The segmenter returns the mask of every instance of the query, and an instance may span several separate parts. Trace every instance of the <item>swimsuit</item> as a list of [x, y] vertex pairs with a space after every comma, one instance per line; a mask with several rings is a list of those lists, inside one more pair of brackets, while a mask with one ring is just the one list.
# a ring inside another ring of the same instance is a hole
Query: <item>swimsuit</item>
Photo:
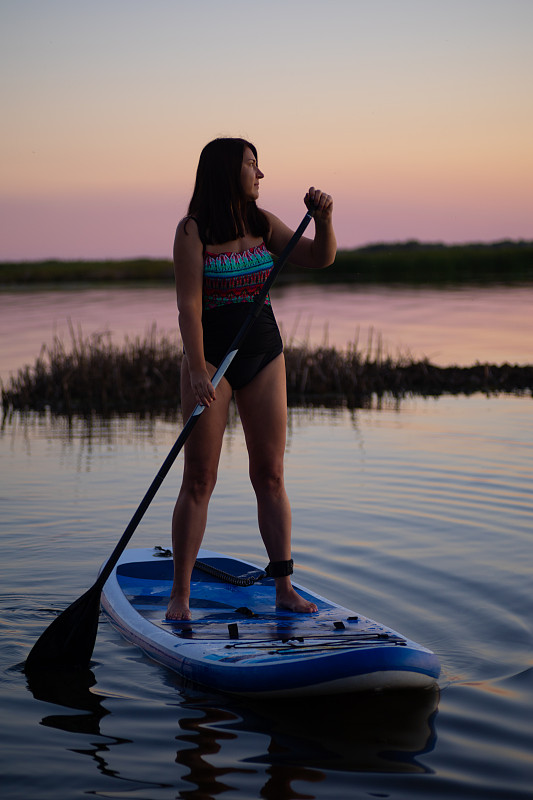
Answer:
[[[203, 294], [203, 312], [202, 317], [205, 360], [215, 366], [219, 365], [244, 321], [251, 311], [251, 304], [261, 289], [273, 266], [273, 261], [264, 243], [239, 253], [205, 254], [204, 261]], [[256, 376], [258, 372], [283, 351], [283, 343], [268, 296], [259, 315], [248, 332], [235, 357], [224, 375], [233, 389], [241, 389]]]

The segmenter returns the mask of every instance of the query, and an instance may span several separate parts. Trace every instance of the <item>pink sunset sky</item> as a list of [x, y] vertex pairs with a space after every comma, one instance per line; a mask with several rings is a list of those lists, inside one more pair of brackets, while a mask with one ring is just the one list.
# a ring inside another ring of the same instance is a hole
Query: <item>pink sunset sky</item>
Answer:
[[264, 173], [260, 203], [296, 227], [304, 212], [302, 197], [311, 183], [333, 194], [339, 247], [348, 248], [375, 242], [414, 239], [449, 243], [533, 238], [533, 3], [528, 0], [271, 0], [261, 3], [248, 0], [93, 0], [86, 4], [69, 0], [3, 0], [0, 6], [0, 57], [2, 64], [2, 130], [0, 200], [0, 261], [63, 258], [169, 257], [176, 223], [186, 210], [200, 149], [218, 135], [242, 135], [256, 143]]

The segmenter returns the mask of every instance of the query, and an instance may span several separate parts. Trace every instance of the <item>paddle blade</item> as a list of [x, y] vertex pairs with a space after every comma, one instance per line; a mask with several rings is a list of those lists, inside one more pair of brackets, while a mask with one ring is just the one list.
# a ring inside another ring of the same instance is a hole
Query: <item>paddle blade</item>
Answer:
[[61, 667], [75, 667], [86, 668], [89, 664], [94, 647], [97, 632], [100, 604], [101, 586], [95, 585], [73, 603], [59, 615], [41, 635], [28, 655], [24, 669], [27, 673]]

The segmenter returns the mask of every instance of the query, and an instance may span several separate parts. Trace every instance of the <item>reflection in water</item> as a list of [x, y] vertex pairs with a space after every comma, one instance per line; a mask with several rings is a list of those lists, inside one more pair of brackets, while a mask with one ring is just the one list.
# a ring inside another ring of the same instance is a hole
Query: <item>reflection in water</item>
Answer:
[[245, 760], [270, 764], [274, 767], [304, 765], [311, 763], [318, 768], [330, 770], [393, 772], [425, 772], [424, 767], [416, 761], [416, 757], [433, 749], [435, 741], [433, 717], [437, 709], [439, 694], [437, 689], [416, 692], [352, 694], [342, 697], [299, 699], [289, 703], [278, 701], [251, 705], [241, 712], [243, 720], [235, 726], [239, 728], [268, 730], [271, 740], [268, 754], [253, 756]]
[[90, 742], [86, 748], [73, 747], [69, 748], [74, 752], [91, 757], [94, 761], [99, 772], [104, 776], [124, 781], [130, 785], [149, 786], [164, 786], [169, 784], [155, 784], [150, 781], [141, 781], [122, 775], [116, 770], [111, 768], [109, 764], [112, 754], [112, 748], [119, 745], [129, 745], [132, 741], [126, 738], [105, 736], [101, 730], [100, 723], [103, 718], [110, 713], [103, 705], [103, 699], [92, 690], [96, 685], [96, 679], [91, 669], [65, 669], [26, 676], [29, 689], [36, 700], [51, 703], [85, 712], [81, 714], [65, 714], [47, 715], [40, 720], [42, 725], [71, 733], [102, 737], [102, 741]]
[[26, 676], [29, 688], [35, 699], [50, 703], [85, 712], [81, 714], [52, 715], [44, 717], [41, 721], [42, 725], [70, 732], [91, 735], [100, 735], [100, 720], [110, 712], [104, 708], [100, 697], [90, 690], [96, 683], [96, 679], [91, 669], [75, 670], [64, 670], [44, 671]]
[[208, 757], [220, 751], [224, 740], [236, 738], [228, 729], [245, 733], [259, 732], [270, 739], [265, 753], [257, 752], [240, 759], [239, 764], [266, 764], [268, 777], [260, 796], [271, 799], [301, 797], [290, 785], [295, 781], [315, 783], [326, 779], [325, 771], [396, 773], [423, 773], [427, 769], [417, 761], [417, 756], [432, 750], [435, 744], [433, 721], [437, 709], [439, 694], [437, 689], [427, 691], [374, 694], [360, 694], [340, 697], [260, 702], [228, 700], [228, 705], [211, 705], [196, 701], [186, 705], [203, 711], [204, 717], [180, 722], [180, 727], [188, 731], [187, 735], [179, 735], [177, 740], [195, 743], [195, 749], [178, 750], [177, 761], [190, 767], [188, 779], [196, 784], [198, 790], [187, 795], [198, 800], [208, 791], [215, 795], [228, 788], [218, 780], [221, 776], [242, 771], [242, 767], [222, 769], [211, 764]]
[[[198, 718], [182, 718], [179, 723], [180, 727], [185, 733], [177, 736], [179, 744], [176, 756], [176, 762], [189, 768], [189, 774], [184, 776], [184, 780], [192, 784], [194, 788], [181, 793], [181, 797], [194, 798], [198, 799], [215, 796], [229, 790], [232, 787], [224, 782], [224, 776], [245, 773], [253, 774], [257, 771], [252, 768], [241, 768], [232, 763], [222, 766], [217, 766], [210, 757], [217, 756], [221, 751], [223, 742], [237, 740], [237, 734], [223, 728], [223, 724], [230, 724], [237, 718], [230, 711], [220, 707], [214, 708], [202, 708], [203, 716]], [[193, 747], [183, 747], [183, 742]]]
[[[74, 416], [70, 418], [54, 415], [49, 412], [17, 411], [2, 415], [0, 426], [0, 439], [5, 438], [12, 450], [19, 448], [31, 455], [38, 441], [60, 441], [63, 455], [74, 455], [77, 472], [90, 472], [96, 453], [103, 452], [108, 448], [131, 446], [170, 447], [185, 423], [179, 409], [174, 414], [147, 416], [131, 414], [106, 418], [96, 415], [88, 417]], [[290, 407], [288, 411], [287, 434], [290, 445], [299, 428], [305, 428], [311, 425], [327, 425], [340, 426], [347, 425], [360, 437], [359, 410], [340, 405], [332, 407], [306, 405]], [[224, 445], [228, 452], [235, 447], [235, 438], [242, 438], [242, 429], [236, 405], [233, 401], [230, 406]], [[367, 405], [378, 410], [400, 411], [401, 400], [397, 398], [375, 398]]]
[[[179, 793], [178, 797], [205, 800], [235, 788], [241, 776], [261, 774], [265, 780], [259, 796], [273, 799], [302, 797], [291, 785], [296, 781], [307, 783], [305, 797], [315, 797], [309, 784], [322, 782], [329, 771], [393, 773], [422, 773], [428, 771], [418, 760], [419, 756], [432, 750], [435, 744], [434, 721], [439, 698], [438, 689], [414, 692], [359, 694], [342, 697], [273, 701], [266, 702], [206, 694], [182, 686], [181, 681], [171, 673], [165, 673], [165, 681], [173, 693], [179, 692], [176, 763], [189, 769], [182, 779], [191, 785]], [[113, 748], [135, 746], [131, 739], [105, 736], [100, 723], [109, 712], [104, 706], [105, 698], [98, 696], [93, 671], [71, 671], [28, 678], [29, 688], [36, 699], [84, 712], [80, 714], [52, 714], [42, 718], [42, 724], [68, 732], [100, 738], [84, 748], [70, 748], [93, 759], [100, 774], [134, 785], [160, 787], [170, 785], [139, 780], [113, 768]]]

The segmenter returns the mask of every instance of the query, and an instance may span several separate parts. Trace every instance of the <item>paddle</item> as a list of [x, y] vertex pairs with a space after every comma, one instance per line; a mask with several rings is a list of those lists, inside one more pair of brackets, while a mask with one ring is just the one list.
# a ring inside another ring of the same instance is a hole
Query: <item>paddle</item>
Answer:
[[[197, 404], [192, 413], [117, 544], [92, 587], [60, 614], [41, 635], [30, 652], [25, 663], [25, 673], [57, 667], [87, 667], [91, 659], [97, 632], [101, 591], [133, 534], [203, 411], [205, 406]], [[260, 292], [255, 299], [249, 315], [245, 320], [213, 377], [212, 384], [216, 387], [236, 355], [247, 333], [260, 312], [271, 286], [311, 220], [313, 212], [309, 210], [281, 254]]]

